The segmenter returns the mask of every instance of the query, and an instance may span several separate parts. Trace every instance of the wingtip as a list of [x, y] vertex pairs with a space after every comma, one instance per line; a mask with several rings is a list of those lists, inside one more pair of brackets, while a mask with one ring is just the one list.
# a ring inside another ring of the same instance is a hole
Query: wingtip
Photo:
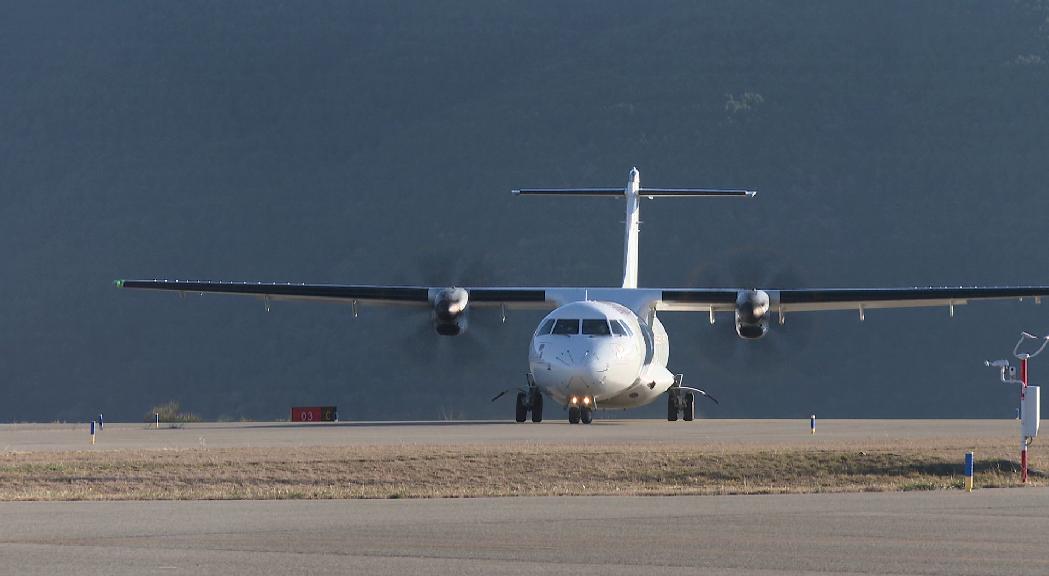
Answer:
[[517, 196], [521, 194], [521, 191], [518, 189], [513, 189], [515, 190], [511, 190], [512, 195]]
[[745, 192], [747, 197], [755, 197], [757, 194], [757, 192], [755, 191], [747, 191]]
[[124, 284], [125, 281], [123, 279], [119, 279], [114, 281], [114, 286], [118, 288], [123, 288]]

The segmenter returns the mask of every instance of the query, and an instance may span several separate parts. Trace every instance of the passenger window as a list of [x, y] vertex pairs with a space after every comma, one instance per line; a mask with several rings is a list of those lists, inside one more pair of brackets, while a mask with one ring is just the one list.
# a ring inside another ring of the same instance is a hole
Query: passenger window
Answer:
[[537, 332], [537, 335], [549, 335], [554, 325], [555, 321], [554, 319], [547, 319], [541, 326]]
[[582, 332], [584, 335], [601, 336], [606, 336], [611, 334], [607, 320], [601, 319], [584, 319], [582, 322]]
[[552, 332], [555, 335], [574, 335], [579, 333], [579, 319], [558, 319], [554, 325]]
[[618, 336], [626, 336], [626, 332], [622, 324], [617, 320], [613, 320], [611, 323], [611, 329], [612, 333]]

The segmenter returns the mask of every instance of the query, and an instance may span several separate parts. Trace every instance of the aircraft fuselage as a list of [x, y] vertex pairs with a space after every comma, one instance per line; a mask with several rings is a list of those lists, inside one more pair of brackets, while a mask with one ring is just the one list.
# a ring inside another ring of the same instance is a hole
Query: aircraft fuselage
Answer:
[[563, 405], [585, 405], [600, 409], [638, 407], [654, 401], [674, 383], [674, 376], [665, 368], [670, 354], [666, 331], [654, 315], [649, 324], [627, 307], [611, 301], [579, 301], [564, 305], [554, 310], [541, 321], [533, 336], [529, 349], [529, 368], [533, 379], [544, 395]]

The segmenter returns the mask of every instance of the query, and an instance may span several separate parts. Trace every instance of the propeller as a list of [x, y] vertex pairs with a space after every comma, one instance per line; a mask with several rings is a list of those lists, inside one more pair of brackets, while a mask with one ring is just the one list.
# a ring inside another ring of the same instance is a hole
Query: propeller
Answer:
[[[401, 345], [410, 350], [418, 357], [433, 362], [448, 360], [459, 366], [470, 366], [478, 364], [491, 352], [496, 351], [511, 334], [510, 326], [504, 326], [504, 311], [497, 308], [468, 307], [468, 320], [465, 332], [456, 336], [440, 336], [435, 331], [432, 318], [432, 310], [416, 311], [405, 334], [401, 340]], [[494, 265], [482, 254], [465, 255], [453, 249], [430, 247], [419, 253], [414, 260], [414, 271], [405, 275], [404, 284], [438, 287], [457, 287], [490, 285], [498, 275]]]
[[[730, 314], [718, 313], [716, 325], [710, 326], [705, 320], [692, 346], [698, 346], [698, 352], [706, 365], [728, 372], [737, 372], [744, 363], [748, 372], [755, 373], [776, 371], [791, 354], [796, 354], [808, 345], [814, 328], [811, 316], [801, 314], [787, 315], [783, 324], [779, 323], [779, 313], [773, 308], [770, 312], [768, 335], [758, 340], [742, 340], [735, 332], [734, 317]], [[687, 277], [688, 286], [708, 288], [773, 289], [804, 287], [803, 275], [797, 266], [791, 263], [783, 256], [768, 248], [752, 245], [737, 248], [717, 260], [692, 267]]]

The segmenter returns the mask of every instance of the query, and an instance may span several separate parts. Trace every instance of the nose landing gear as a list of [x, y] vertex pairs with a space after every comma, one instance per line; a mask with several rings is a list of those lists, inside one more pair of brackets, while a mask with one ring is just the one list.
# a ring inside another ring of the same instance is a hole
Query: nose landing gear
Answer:
[[591, 424], [593, 419], [593, 405], [589, 397], [583, 398], [581, 405], [577, 403], [581, 401], [576, 397], [571, 397], [570, 404], [568, 410], [568, 417], [570, 425], [580, 423], [587, 424]]

